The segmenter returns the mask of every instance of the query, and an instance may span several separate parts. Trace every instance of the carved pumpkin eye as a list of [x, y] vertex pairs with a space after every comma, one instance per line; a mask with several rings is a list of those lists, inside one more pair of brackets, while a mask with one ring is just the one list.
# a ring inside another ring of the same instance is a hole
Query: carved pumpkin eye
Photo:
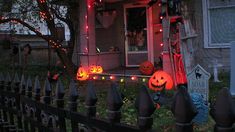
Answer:
[[165, 77], [161, 77], [161, 80], [165, 79], [163, 78]]
[[155, 80], [156, 78], [154, 75], [153, 79]]

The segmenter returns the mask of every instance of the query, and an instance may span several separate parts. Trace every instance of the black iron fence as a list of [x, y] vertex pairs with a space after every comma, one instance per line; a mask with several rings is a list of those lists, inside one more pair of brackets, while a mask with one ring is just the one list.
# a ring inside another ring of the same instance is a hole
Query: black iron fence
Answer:
[[[121, 112], [120, 110], [123, 104], [123, 100], [118, 89], [116, 84], [112, 84], [111, 88], [108, 90], [107, 115], [107, 119], [101, 119], [96, 116], [96, 108], [97, 96], [91, 81], [88, 84], [85, 101], [86, 113], [77, 112], [78, 98], [77, 86], [75, 81], [71, 79], [69, 86], [69, 97], [68, 102], [65, 102], [65, 89], [60, 80], [57, 81], [56, 87], [56, 91], [52, 93], [51, 85], [47, 78], [43, 88], [41, 88], [38, 77], [35, 77], [34, 86], [31, 79], [32, 78], [25, 79], [23, 75], [20, 79], [16, 73], [12, 80], [8, 73], [4, 76], [0, 73], [0, 131], [3, 132], [67, 132], [65, 131], [79, 132], [85, 131], [92, 132], [142, 132], [157, 131], [152, 129], [153, 119], [152, 115], [156, 109], [153, 101], [146, 87], [141, 87], [135, 103], [138, 115], [137, 120], [138, 118], [137, 126], [131, 126], [120, 122], [121, 116]], [[175, 117], [175, 132], [193, 132], [193, 127], [192, 120], [197, 113], [197, 112], [185, 87], [180, 87], [175, 94], [172, 106], [172, 111]], [[235, 113], [231, 96], [228, 89], [222, 89], [219, 94], [215, 103], [213, 104], [210, 112], [216, 123], [215, 127], [215, 131], [222, 132], [233, 132], [233, 124], [235, 120]], [[68, 108], [65, 108], [65, 103], [68, 103]], [[52, 94], [56, 96], [52, 98]]]

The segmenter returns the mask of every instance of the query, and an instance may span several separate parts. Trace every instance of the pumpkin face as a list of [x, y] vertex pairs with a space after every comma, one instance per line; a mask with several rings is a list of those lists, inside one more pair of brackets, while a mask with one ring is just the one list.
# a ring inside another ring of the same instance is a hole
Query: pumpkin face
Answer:
[[100, 66], [96, 66], [96, 73], [103, 73], [103, 68]]
[[161, 91], [165, 88], [167, 90], [169, 90], [173, 88], [173, 80], [169, 74], [163, 71], [156, 71], [151, 77], [149, 80], [149, 88], [155, 91]]
[[91, 65], [89, 68], [89, 72], [92, 73], [96, 73], [97, 70], [95, 65]]
[[153, 73], [154, 69], [154, 68], [153, 64], [149, 61], [144, 61], [146, 62], [141, 63], [139, 69], [142, 74], [147, 75], [151, 75]]
[[89, 75], [85, 68], [81, 67], [80, 66], [77, 72], [77, 75], [76, 76], [77, 80], [82, 81], [84, 81], [88, 79], [89, 77]]

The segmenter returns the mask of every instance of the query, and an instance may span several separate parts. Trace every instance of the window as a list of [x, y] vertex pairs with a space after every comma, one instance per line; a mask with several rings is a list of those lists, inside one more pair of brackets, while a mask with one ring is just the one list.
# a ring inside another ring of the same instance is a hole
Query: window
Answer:
[[203, 4], [203, 8], [204, 32], [204, 44], [205, 48], [226, 48], [230, 47], [230, 43], [231, 41], [235, 41], [235, 0], [202, 0]]

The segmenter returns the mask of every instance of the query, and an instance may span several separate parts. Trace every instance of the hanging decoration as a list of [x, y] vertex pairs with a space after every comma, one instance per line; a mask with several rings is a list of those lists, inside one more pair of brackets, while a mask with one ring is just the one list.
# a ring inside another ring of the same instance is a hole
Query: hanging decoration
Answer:
[[81, 67], [79, 67], [77, 73], [76, 78], [78, 79], [76, 80], [83, 81], [84, 81], [88, 79], [89, 77], [89, 75], [86, 69], [87, 68]]
[[149, 80], [149, 88], [152, 90], [157, 91], [161, 91], [165, 89], [167, 90], [171, 90], [173, 87], [174, 82], [173, 81], [172, 77], [167, 73], [164, 71], [156, 71], [151, 77]]
[[142, 63], [141, 62], [139, 69], [142, 74], [147, 75], [151, 75], [154, 71], [154, 66], [150, 61], [146, 61]]

